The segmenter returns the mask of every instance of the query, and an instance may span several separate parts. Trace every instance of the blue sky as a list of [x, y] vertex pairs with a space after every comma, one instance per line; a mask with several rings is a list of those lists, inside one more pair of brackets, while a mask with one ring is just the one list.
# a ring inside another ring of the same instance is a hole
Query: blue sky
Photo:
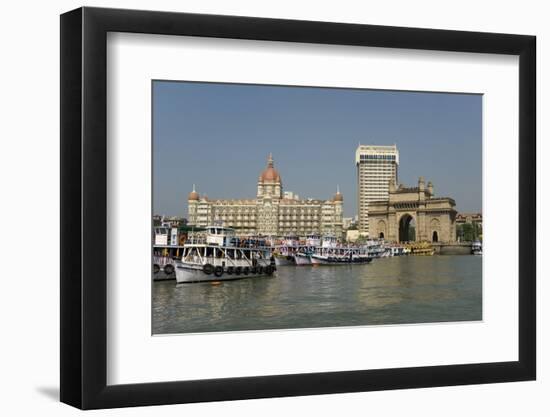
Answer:
[[384, 145], [397, 144], [400, 153], [399, 182], [408, 185], [416, 185], [419, 176], [432, 181], [436, 195], [454, 197], [459, 212], [482, 212], [482, 95], [325, 88], [153, 81], [153, 184], [154, 214], [187, 216], [187, 195], [195, 183], [198, 192], [212, 198], [255, 198], [257, 179], [266, 164], [267, 155], [271, 152], [283, 182], [283, 189], [293, 191], [304, 198], [331, 198], [338, 183], [344, 196], [344, 216], [356, 215], [356, 169], [354, 164], [355, 152], [358, 143]]

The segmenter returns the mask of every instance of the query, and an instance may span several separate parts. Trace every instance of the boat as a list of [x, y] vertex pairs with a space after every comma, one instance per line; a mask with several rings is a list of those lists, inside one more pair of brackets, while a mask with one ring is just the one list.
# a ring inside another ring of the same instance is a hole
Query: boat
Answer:
[[315, 252], [316, 248], [321, 245], [321, 236], [317, 234], [310, 234], [306, 236], [305, 241], [300, 242], [294, 253], [294, 263], [299, 266], [310, 265], [312, 264], [311, 259], [311, 255]]
[[277, 248], [276, 250], [273, 254], [275, 261], [276, 266], [295, 266], [296, 264], [295, 259], [295, 255], [291, 255], [282, 251], [277, 251]]
[[280, 245], [276, 245], [274, 249], [273, 254], [275, 261], [276, 266], [296, 266], [295, 255], [299, 247], [299, 241], [297, 237], [288, 235], [284, 237]]
[[232, 280], [245, 278], [264, 277], [273, 275], [276, 269], [275, 261], [271, 255], [271, 248], [264, 246], [259, 246], [257, 242], [249, 239], [243, 240], [237, 238], [233, 229], [221, 226], [208, 226], [206, 230], [206, 236], [197, 238], [193, 237], [187, 240], [183, 248], [183, 255], [174, 262], [177, 283], [184, 283]]
[[298, 252], [294, 254], [294, 261], [296, 265], [300, 266], [307, 265], [311, 265], [311, 254], [314, 252], [307, 250], [299, 250]]
[[390, 251], [385, 247], [383, 241], [373, 240], [367, 240], [362, 246], [366, 248], [370, 257], [374, 258], [378, 258], [387, 257], [390, 255]]
[[332, 265], [355, 264], [363, 264], [370, 263], [373, 259], [366, 249], [357, 247], [341, 247], [332, 249], [321, 248], [310, 256], [312, 265]]
[[393, 245], [389, 247], [390, 253], [389, 257], [390, 256], [392, 257], [395, 256], [402, 256], [407, 254], [406, 248], [405, 247], [394, 244]]
[[370, 253], [370, 249], [368, 245], [356, 246], [343, 246], [338, 244], [336, 237], [328, 235], [323, 237], [321, 246], [316, 248], [316, 250], [310, 256], [312, 265], [333, 265], [356, 264], [361, 264], [370, 263], [373, 258]]
[[482, 255], [482, 243], [478, 240], [477, 240], [472, 243], [472, 248], [471, 248], [473, 256], [474, 255]]

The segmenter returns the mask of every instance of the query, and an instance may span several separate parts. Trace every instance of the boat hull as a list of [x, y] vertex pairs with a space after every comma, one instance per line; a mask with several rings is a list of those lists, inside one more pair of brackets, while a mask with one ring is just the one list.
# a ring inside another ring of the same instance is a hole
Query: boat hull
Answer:
[[373, 258], [360, 258], [350, 259], [347, 257], [330, 258], [312, 255], [311, 258], [311, 263], [314, 265], [345, 265], [362, 264], [366, 264], [371, 262]]
[[294, 257], [295, 265], [303, 266], [304, 265], [311, 265], [311, 260], [309, 255], [295, 255]]
[[292, 266], [296, 265], [296, 263], [293, 256], [288, 255], [290, 256], [278, 255], [280, 256], [274, 256], [276, 266]]
[[178, 263], [175, 267], [176, 283], [189, 283], [204, 282], [223, 281], [236, 280], [240, 279], [266, 277], [273, 276], [274, 272], [274, 268], [270, 267], [272, 271], [271, 273], [262, 272], [260, 273], [249, 268], [249, 272], [247, 274], [245, 268], [240, 269], [239, 274], [234, 269], [232, 273], [230, 273], [225, 269], [221, 275], [217, 275], [214, 273], [206, 274], [200, 266], [194, 266]]

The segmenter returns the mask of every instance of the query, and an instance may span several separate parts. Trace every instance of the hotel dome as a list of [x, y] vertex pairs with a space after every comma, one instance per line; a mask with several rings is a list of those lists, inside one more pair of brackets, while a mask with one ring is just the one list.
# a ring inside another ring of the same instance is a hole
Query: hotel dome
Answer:
[[281, 178], [278, 172], [274, 167], [272, 155], [270, 154], [268, 158], [268, 163], [267, 167], [261, 174], [259, 178], [259, 181], [264, 182], [281, 182]]
[[333, 201], [336, 201], [343, 202], [343, 196], [340, 192], [339, 190], [339, 186], [337, 186], [337, 191], [333, 198]]
[[198, 201], [200, 198], [199, 194], [195, 191], [195, 185], [193, 185], [193, 189], [192, 192], [189, 193], [188, 198], [189, 201]]

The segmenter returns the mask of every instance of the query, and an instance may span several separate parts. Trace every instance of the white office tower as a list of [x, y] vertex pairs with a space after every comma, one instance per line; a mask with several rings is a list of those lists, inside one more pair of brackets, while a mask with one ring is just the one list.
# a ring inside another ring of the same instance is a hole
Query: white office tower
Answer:
[[399, 154], [396, 145], [387, 146], [371, 145], [361, 145], [360, 143], [356, 151], [356, 160], [358, 188], [358, 217], [359, 215], [358, 227], [360, 234], [366, 236], [369, 232], [368, 209], [369, 203], [373, 201], [388, 200], [389, 196], [389, 185], [392, 180], [397, 184], [397, 175], [399, 160]]

